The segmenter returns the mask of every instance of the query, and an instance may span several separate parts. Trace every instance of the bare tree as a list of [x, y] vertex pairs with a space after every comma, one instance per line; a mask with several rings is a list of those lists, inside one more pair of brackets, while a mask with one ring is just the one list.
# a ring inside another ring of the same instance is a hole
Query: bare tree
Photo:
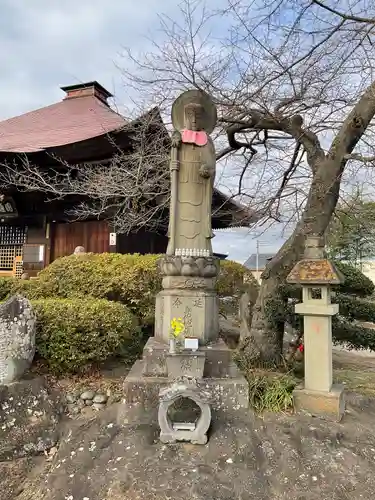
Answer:
[[[168, 104], [179, 90], [193, 86], [204, 89], [213, 95], [220, 112], [220, 122], [218, 144], [222, 145], [224, 135], [228, 143], [218, 151], [218, 159], [226, 159], [221, 181], [257, 209], [263, 209], [264, 219], [296, 223], [293, 234], [266, 268], [248, 336], [243, 347], [250, 357], [261, 357], [266, 360], [277, 361], [281, 355], [284, 325], [278, 318], [278, 308], [282, 307], [279, 290], [291, 268], [302, 255], [306, 234], [324, 235], [337, 203], [341, 184], [358, 174], [358, 162], [365, 160], [371, 167], [373, 160], [373, 119], [375, 112], [374, 50], [375, 3], [364, 0], [343, 3], [333, 0], [265, 0], [258, 2], [228, 0], [215, 11], [202, 2], [186, 1], [182, 3], [180, 20], [163, 17], [161, 21], [165, 37], [162, 42], [152, 42], [150, 52], [139, 54], [126, 51], [127, 60], [132, 60], [131, 68], [123, 70], [126, 83], [146, 95], [158, 96], [160, 102]], [[237, 184], [227, 182], [237, 172]], [[357, 160], [353, 166], [347, 164], [351, 160]]]
[[[282, 300], [279, 290], [291, 268], [302, 255], [306, 234], [324, 235], [339, 198], [340, 185], [352, 177], [360, 175], [358, 162], [364, 161], [371, 166], [373, 161], [373, 119], [375, 112], [374, 50], [375, 3], [364, 0], [350, 0], [343, 5], [339, 0], [263, 0], [259, 3], [240, 0], [225, 0], [217, 10], [208, 8], [208, 3], [185, 0], [182, 4], [179, 19], [161, 18], [164, 38], [161, 42], [150, 41], [150, 51], [136, 55], [127, 49], [126, 58], [132, 62], [123, 72], [128, 87], [132, 85], [146, 102], [149, 95], [168, 106], [178, 91], [192, 87], [203, 88], [214, 97], [220, 113], [217, 145], [222, 146], [224, 136], [227, 141], [223, 149], [218, 149], [218, 159], [224, 159], [221, 181], [244, 200], [248, 199], [252, 207], [263, 210], [264, 220], [291, 221], [296, 224], [293, 233], [267, 267], [254, 311], [248, 337], [243, 347], [250, 357], [260, 357], [269, 361], [277, 361], [281, 356], [284, 325], [278, 319], [277, 311]], [[228, 177], [233, 177], [237, 172], [237, 184], [229, 184]], [[352, 167], [349, 160], [356, 160]]]
[[[324, 235], [340, 196], [340, 188], [354, 177], [373, 175], [370, 167], [365, 175], [359, 166], [373, 167], [375, 158], [373, 120], [375, 112], [375, 60], [374, 55], [375, 5], [372, 0], [267, 0], [255, 2], [243, 0], [183, 0], [175, 17], [161, 16], [158, 36], [151, 35], [147, 52], [135, 53], [126, 48], [122, 70], [127, 90], [132, 90], [137, 110], [158, 106], [164, 116], [168, 116], [171, 102], [182, 90], [194, 87], [203, 89], [213, 96], [219, 111], [219, 120], [216, 141], [220, 172], [218, 183], [231, 195], [262, 215], [263, 224], [278, 222], [294, 224], [294, 232], [264, 271], [261, 289], [252, 316], [252, 323], [243, 347], [250, 357], [260, 357], [269, 361], [278, 361], [282, 352], [283, 324], [277, 320], [281, 298], [279, 290], [291, 268], [302, 255], [306, 234]], [[87, 169], [86, 185], [91, 186], [92, 173]]]

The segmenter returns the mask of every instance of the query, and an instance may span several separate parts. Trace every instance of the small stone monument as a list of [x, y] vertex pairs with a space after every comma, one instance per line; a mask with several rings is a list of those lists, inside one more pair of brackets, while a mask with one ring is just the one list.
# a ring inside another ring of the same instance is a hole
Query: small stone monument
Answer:
[[[131, 420], [131, 410], [135, 410], [136, 420], [145, 416], [154, 420], [159, 420], [162, 440], [188, 440], [198, 443], [206, 443], [206, 427], [210, 420], [211, 410], [207, 411], [208, 399], [199, 389], [204, 384], [205, 392], [211, 395], [211, 406], [214, 417], [248, 407], [248, 384], [233, 362], [231, 351], [219, 337], [219, 314], [216, 282], [219, 269], [219, 259], [213, 256], [212, 247], [211, 207], [215, 172], [215, 149], [210, 135], [216, 124], [216, 109], [209, 95], [197, 90], [190, 90], [179, 96], [173, 104], [172, 119], [174, 130], [172, 137], [170, 165], [171, 187], [170, 215], [168, 233], [169, 241], [166, 254], [160, 261], [163, 289], [156, 297], [155, 326], [155, 336], [149, 339], [143, 351], [143, 359], [134, 364], [124, 383], [125, 403], [119, 420]], [[166, 417], [167, 408], [172, 400], [186, 397], [201, 405], [201, 411], [205, 416], [194, 429], [173, 429], [173, 425]], [[175, 353], [174, 338], [170, 350], [171, 326], [177, 317], [182, 321], [186, 347]], [[185, 380], [196, 380], [195, 386], [186, 387], [176, 382], [182, 375]], [[177, 435], [173, 432], [178, 430], [182, 432]], [[174, 398], [168, 399], [172, 393]]]
[[17, 296], [13, 296], [0, 306], [0, 384], [9, 384], [19, 379], [30, 366], [33, 360], [35, 352], [35, 316], [30, 303], [27, 299]]
[[[170, 386], [160, 391], [159, 400], [158, 420], [161, 431], [160, 436], [161, 443], [174, 443], [178, 441], [189, 441], [193, 444], [201, 444], [203, 445], [207, 443], [207, 432], [211, 423], [211, 410], [210, 406], [211, 400], [211, 396], [209, 392], [200, 387], [197, 379], [182, 376], [177, 378]], [[196, 422], [190, 424], [186, 422], [180, 422], [173, 424], [168, 415], [168, 411], [174, 402], [182, 398], [188, 398], [197, 404], [201, 411], [200, 415]]]
[[323, 239], [316, 237], [309, 237], [306, 241], [304, 258], [294, 267], [287, 278], [287, 283], [298, 284], [302, 285], [302, 303], [295, 305], [295, 312], [302, 315], [304, 320], [304, 366], [305, 370], [304, 385], [295, 389], [293, 395], [296, 410], [304, 410], [312, 414], [339, 421], [342, 417], [344, 412], [343, 385], [333, 385], [332, 374], [332, 316], [339, 312], [338, 304], [331, 304], [331, 286], [341, 284], [344, 278], [331, 261], [326, 258]]

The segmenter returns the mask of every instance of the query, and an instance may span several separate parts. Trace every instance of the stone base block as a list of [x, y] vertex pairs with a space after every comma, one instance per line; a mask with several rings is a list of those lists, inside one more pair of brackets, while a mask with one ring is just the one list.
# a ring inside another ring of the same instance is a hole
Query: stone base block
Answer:
[[[212, 290], [178, 288], [172, 289], [164, 290], [158, 294], [156, 298], [155, 319], [155, 336], [160, 342], [168, 343], [170, 336], [171, 324], [172, 318], [181, 318], [184, 323], [184, 335], [197, 338], [202, 345], [217, 339], [219, 331], [219, 319], [218, 300], [216, 291]], [[190, 280], [182, 277], [183, 283]]]
[[[206, 358], [204, 370], [204, 378], [223, 378], [232, 377], [236, 378], [238, 375], [238, 369], [232, 359], [232, 352], [221, 338], [216, 342], [205, 346], [201, 346], [198, 352], [204, 353]], [[164, 377], [168, 375], [167, 371], [166, 358], [170, 347], [165, 343], [159, 341], [152, 336], [146, 344], [143, 351], [143, 367], [145, 376]]]
[[193, 353], [190, 351], [172, 354], [168, 354], [166, 358], [167, 369], [169, 378], [176, 378], [182, 376], [198, 379], [202, 379], [203, 378], [205, 362], [205, 353], [200, 351]]
[[338, 384], [332, 386], [331, 391], [325, 392], [307, 390], [302, 386], [297, 387], [293, 392], [294, 407], [297, 412], [302, 411], [317, 416], [321, 417], [327, 420], [336, 421], [341, 421], [345, 411], [344, 390], [344, 386]]
[[[144, 367], [144, 361], [140, 360], [135, 363], [124, 382], [124, 397], [122, 407], [118, 416], [120, 424], [127, 423], [137, 422], [158, 423], [159, 394], [161, 389], [171, 384], [172, 380], [165, 377], [146, 377], [143, 375]], [[234, 412], [249, 406], [248, 390], [248, 384], [245, 378], [238, 371], [235, 377], [221, 378], [203, 378], [201, 381], [206, 391], [210, 393], [212, 400], [211, 406], [213, 419], [219, 414], [225, 414], [229, 412]]]

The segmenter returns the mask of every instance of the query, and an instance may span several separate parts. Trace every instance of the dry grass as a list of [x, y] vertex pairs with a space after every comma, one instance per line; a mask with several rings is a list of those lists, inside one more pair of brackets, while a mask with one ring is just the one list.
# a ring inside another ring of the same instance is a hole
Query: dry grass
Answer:
[[334, 378], [335, 382], [339, 383], [343, 383], [348, 390], [369, 396], [375, 396], [375, 372], [367, 372], [352, 370], [339, 369], [334, 371]]

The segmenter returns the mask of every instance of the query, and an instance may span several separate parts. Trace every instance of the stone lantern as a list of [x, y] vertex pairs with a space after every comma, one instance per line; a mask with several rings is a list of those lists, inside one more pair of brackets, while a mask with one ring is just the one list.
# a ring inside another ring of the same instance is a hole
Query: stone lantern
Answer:
[[341, 283], [345, 280], [333, 263], [325, 256], [323, 238], [309, 236], [306, 240], [304, 259], [298, 262], [287, 277], [287, 283], [302, 285], [302, 303], [295, 305], [295, 312], [303, 316], [304, 322], [304, 364], [305, 374], [303, 386], [296, 388], [293, 394], [295, 410], [304, 410], [312, 414], [339, 421], [342, 417], [344, 412], [343, 386], [334, 384], [332, 378], [332, 316], [339, 312], [338, 304], [331, 304], [331, 287]]

